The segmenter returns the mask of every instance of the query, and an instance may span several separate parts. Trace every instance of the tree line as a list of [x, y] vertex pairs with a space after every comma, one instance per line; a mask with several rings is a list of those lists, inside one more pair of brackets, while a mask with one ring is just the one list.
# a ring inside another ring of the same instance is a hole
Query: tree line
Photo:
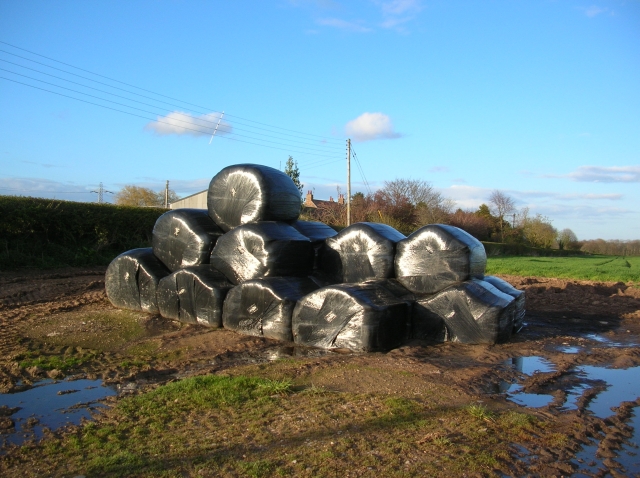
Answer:
[[[556, 230], [550, 219], [540, 214], [532, 215], [528, 208], [517, 209], [513, 199], [498, 189], [492, 192], [487, 202], [480, 205], [477, 210], [464, 210], [456, 207], [455, 201], [444, 196], [427, 181], [403, 178], [384, 182], [382, 188], [370, 194], [357, 192], [351, 196], [351, 222], [376, 222], [388, 224], [406, 235], [425, 225], [434, 223], [447, 224], [461, 228], [481, 241], [521, 244], [539, 248], [581, 251], [595, 254], [616, 255], [640, 255], [640, 241], [605, 240], [601, 239], [580, 241], [570, 228]], [[114, 196], [117, 205], [164, 207], [165, 191], [156, 192], [150, 189], [127, 184]], [[336, 227], [345, 227], [347, 222], [346, 207], [337, 203], [324, 202], [317, 210], [303, 208], [301, 218], [307, 220], [317, 220]], [[284, 172], [291, 177], [302, 196], [303, 187], [297, 162], [289, 155]], [[169, 203], [179, 199], [174, 190], [169, 190]]]
[[[527, 208], [517, 210], [513, 199], [500, 191], [494, 191], [488, 199], [487, 203], [481, 204], [477, 210], [465, 210], [457, 208], [454, 201], [442, 195], [427, 181], [415, 179], [397, 179], [390, 181], [385, 181], [382, 188], [368, 195], [358, 191], [352, 196], [351, 207], [352, 222], [359, 222], [363, 221], [385, 223], [408, 235], [423, 225], [437, 223], [453, 225], [466, 231], [481, 241], [524, 244], [534, 247], [580, 250], [582, 244], [571, 229], [556, 230], [548, 218], [540, 214], [532, 215]], [[346, 209], [337, 203], [323, 203], [319, 210], [307, 210], [303, 212], [304, 217], [321, 221], [334, 226], [343, 227], [346, 223]]]

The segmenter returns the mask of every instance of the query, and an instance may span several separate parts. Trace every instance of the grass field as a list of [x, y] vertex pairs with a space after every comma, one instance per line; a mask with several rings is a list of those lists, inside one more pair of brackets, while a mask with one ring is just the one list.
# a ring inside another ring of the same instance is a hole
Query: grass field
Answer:
[[640, 257], [627, 257], [595, 255], [591, 256], [557, 257], [517, 257], [513, 256], [501, 257], [490, 257], [487, 261], [487, 274], [505, 274], [523, 276], [536, 276], [600, 281], [629, 282], [640, 283]]

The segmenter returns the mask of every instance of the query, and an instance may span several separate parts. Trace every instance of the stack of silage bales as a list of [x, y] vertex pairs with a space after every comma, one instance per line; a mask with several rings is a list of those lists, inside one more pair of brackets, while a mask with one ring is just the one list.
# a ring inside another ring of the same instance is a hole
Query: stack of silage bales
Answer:
[[243, 333], [294, 342], [301, 345], [366, 351], [389, 350], [415, 338], [436, 341], [452, 340], [465, 343], [493, 343], [504, 340], [521, 327], [524, 314], [524, 294], [498, 278], [484, 277], [486, 257], [482, 244], [462, 230], [446, 225], [428, 225], [406, 237], [386, 224], [356, 223], [338, 233], [323, 223], [298, 220], [301, 204], [299, 192], [290, 178], [278, 170], [261, 165], [243, 164], [224, 168], [211, 180], [206, 210], [182, 209], [169, 211], [158, 219], [153, 231], [153, 247], [124, 252], [109, 265], [106, 275], [106, 292], [114, 306], [159, 314], [166, 318], [213, 327], [223, 327]]

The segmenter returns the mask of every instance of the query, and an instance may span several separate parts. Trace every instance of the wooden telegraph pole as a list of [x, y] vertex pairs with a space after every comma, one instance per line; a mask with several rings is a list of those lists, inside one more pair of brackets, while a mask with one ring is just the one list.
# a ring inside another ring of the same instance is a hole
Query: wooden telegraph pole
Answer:
[[169, 207], [169, 182], [167, 179], [166, 183], [165, 192], [165, 209], [168, 209]]
[[347, 226], [351, 225], [351, 169], [350, 165], [351, 153], [351, 143], [350, 139], [347, 139]]

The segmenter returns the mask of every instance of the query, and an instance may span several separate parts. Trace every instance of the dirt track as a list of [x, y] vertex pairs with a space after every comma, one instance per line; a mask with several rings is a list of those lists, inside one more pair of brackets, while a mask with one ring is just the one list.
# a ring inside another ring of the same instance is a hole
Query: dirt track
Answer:
[[[623, 284], [537, 278], [503, 277], [518, 288], [526, 290], [527, 302], [526, 327], [508, 343], [492, 346], [438, 345], [416, 342], [384, 354], [340, 354], [297, 348], [269, 340], [167, 321], [159, 317], [116, 310], [109, 304], [104, 291], [104, 268], [8, 273], [0, 273], [0, 392], [19, 390], [46, 376], [56, 378], [71, 374], [139, 387], [189, 375], [233, 370], [239, 366], [268, 362], [283, 355], [298, 357], [290, 371], [295, 379], [337, 391], [424, 394], [438, 389], [462, 402], [482, 401], [496, 407], [512, 406], [500, 391], [500, 384], [519, 381], [526, 392], [553, 394], [556, 400], [533, 412], [555, 421], [555, 425], [573, 437], [571, 442], [554, 450], [531, 446], [538, 458], [538, 474], [566, 473], [562, 466], [590, 436], [599, 435], [603, 447], [616, 448], [630, 433], [625, 423], [634, 404], [625, 404], [607, 424], [583, 412], [590, 400], [588, 390], [579, 398], [575, 412], [558, 411], [575, 377], [569, 372], [578, 365], [606, 365], [615, 368], [629, 368], [640, 364], [640, 290]], [[554, 371], [524, 377], [505, 363], [515, 357], [541, 356], [556, 365]], [[23, 366], [26, 359], [43, 356], [79, 359], [77, 364], [65, 371], [36, 366]], [[579, 347], [579, 353], [563, 353], [567, 347]]]

